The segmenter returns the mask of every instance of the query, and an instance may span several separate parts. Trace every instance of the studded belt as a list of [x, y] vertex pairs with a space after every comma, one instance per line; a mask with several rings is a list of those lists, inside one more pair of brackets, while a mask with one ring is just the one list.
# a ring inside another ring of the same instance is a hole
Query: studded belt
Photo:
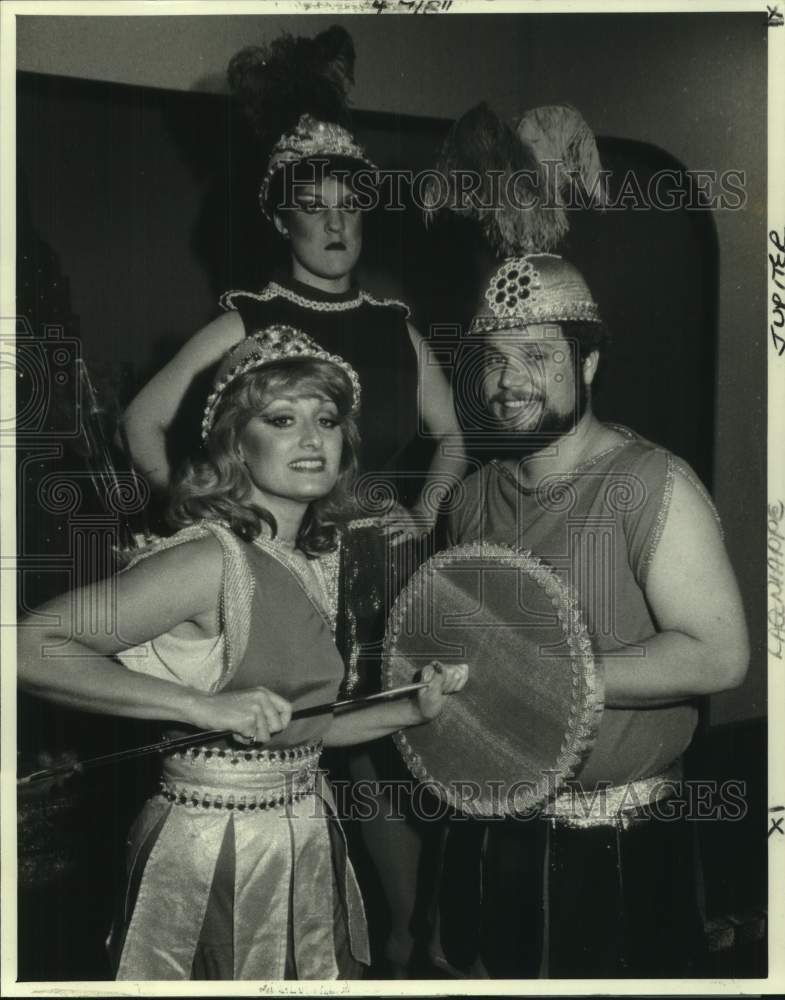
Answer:
[[542, 814], [543, 818], [550, 820], [553, 825], [577, 828], [586, 828], [602, 826], [619, 826], [623, 829], [648, 820], [650, 811], [657, 803], [678, 793], [681, 774], [681, 763], [677, 762], [665, 771], [656, 775], [621, 785], [604, 787], [591, 790], [583, 790], [569, 786], [548, 803]]
[[226, 809], [244, 812], [280, 807], [316, 793], [318, 766], [322, 745], [320, 741], [279, 750], [243, 751], [195, 747], [173, 753], [164, 758], [160, 792], [173, 804], [200, 809]]

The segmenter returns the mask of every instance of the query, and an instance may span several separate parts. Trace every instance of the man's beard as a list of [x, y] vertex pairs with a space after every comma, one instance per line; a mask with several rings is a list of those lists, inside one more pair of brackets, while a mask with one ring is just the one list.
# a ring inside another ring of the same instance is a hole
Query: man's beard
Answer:
[[493, 452], [508, 455], [512, 452], [519, 456], [527, 456], [554, 447], [555, 442], [563, 436], [572, 432], [585, 413], [589, 402], [588, 386], [579, 378], [576, 405], [563, 414], [552, 410], [545, 410], [536, 427], [524, 430], [513, 427], [509, 429], [500, 424], [496, 424], [495, 435], [490, 447]]

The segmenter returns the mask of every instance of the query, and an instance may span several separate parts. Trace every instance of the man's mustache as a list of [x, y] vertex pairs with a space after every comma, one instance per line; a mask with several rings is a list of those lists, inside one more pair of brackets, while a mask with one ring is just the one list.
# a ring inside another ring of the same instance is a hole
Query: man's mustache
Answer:
[[496, 403], [503, 404], [513, 402], [540, 403], [544, 401], [544, 397], [538, 392], [531, 393], [525, 392], [512, 392], [507, 391], [503, 392], [497, 392], [488, 398], [488, 405]]

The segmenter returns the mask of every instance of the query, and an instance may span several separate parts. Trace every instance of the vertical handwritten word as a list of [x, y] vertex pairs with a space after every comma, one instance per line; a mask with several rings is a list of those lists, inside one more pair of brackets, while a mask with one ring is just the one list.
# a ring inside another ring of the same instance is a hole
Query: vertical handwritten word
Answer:
[[767, 588], [769, 601], [768, 620], [768, 652], [779, 660], [783, 660], [783, 646], [785, 642], [785, 596], [783, 592], [783, 576], [785, 568], [785, 536], [782, 523], [785, 512], [785, 505], [781, 501], [768, 505], [767, 530]]
[[[785, 241], [775, 229], [769, 233], [769, 238], [777, 252], [769, 252], [768, 257], [771, 269], [770, 279], [778, 289], [785, 290]], [[785, 304], [777, 291], [773, 291], [771, 296], [772, 318], [770, 329], [773, 344], [778, 356], [781, 357], [785, 351], [785, 337], [777, 331], [785, 327]]]

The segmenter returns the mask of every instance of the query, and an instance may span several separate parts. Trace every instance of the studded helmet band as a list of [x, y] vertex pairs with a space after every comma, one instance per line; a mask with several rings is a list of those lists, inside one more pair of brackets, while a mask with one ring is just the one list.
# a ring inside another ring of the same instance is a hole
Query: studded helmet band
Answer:
[[598, 306], [580, 272], [562, 257], [551, 254], [533, 254], [507, 259], [493, 271], [487, 283], [479, 307], [470, 327], [470, 332], [479, 334], [543, 323], [572, 321], [602, 323]]

